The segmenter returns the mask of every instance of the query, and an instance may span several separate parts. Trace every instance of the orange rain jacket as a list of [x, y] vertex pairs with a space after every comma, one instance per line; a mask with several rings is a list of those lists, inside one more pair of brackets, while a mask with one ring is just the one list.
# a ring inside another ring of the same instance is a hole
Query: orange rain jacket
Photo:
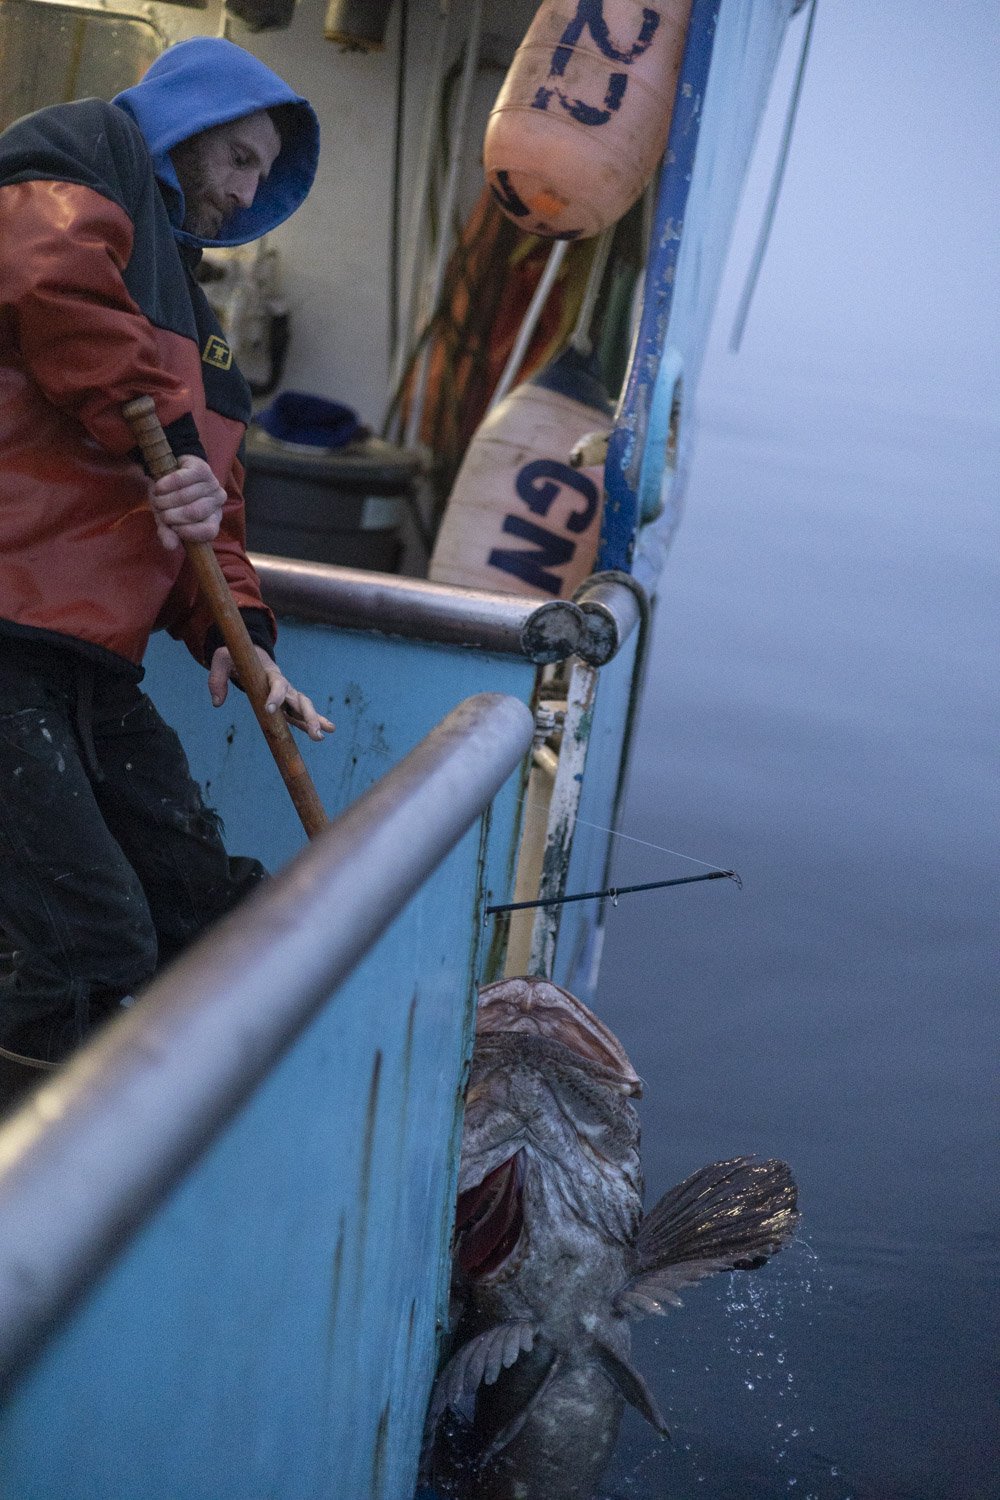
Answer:
[[[174, 136], [192, 132], [192, 115], [179, 93], [192, 75], [220, 119], [285, 100], [304, 110], [313, 171], [318, 140], [313, 111], [256, 59], [220, 39], [197, 39], [169, 50], [143, 82], [113, 105], [92, 99], [45, 109], [18, 121], [0, 136], [0, 632], [71, 647], [123, 670], [139, 666], [152, 630], [165, 628], [205, 662], [211, 621], [182, 548], [169, 552], [158, 540], [147, 497], [148, 482], [120, 407], [135, 395], [150, 394], [176, 456], [193, 451], [206, 457], [228, 496], [214, 550], [252, 634], [263, 645], [274, 641], [274, 619], [263, 606], [255, 573], [246, 555], [240, 450], [251, 407], [250, 393], [193, 271], [201, 253], [177, 227], [184, 200], [170, 190], [171, 167], [165, 150], [154, 158], [129, 100], [154, 92], [158, 71], [169, 74], [171, 110], [182, 121]], [[265, 93], [241, 106], [218, 87], [220, 47]], [[279, 219], [292, 211], [287, 185]], [[283, 187], [277, 163], [267, 183]], [[297, 184], [295, 203], [309, 189]]]

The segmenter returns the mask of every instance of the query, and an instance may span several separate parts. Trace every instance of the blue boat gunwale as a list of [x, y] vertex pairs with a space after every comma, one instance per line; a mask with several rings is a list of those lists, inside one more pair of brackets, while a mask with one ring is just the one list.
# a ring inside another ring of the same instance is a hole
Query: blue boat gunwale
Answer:
[[[347, 619], [336, 621], [320, 614], [310, 615], [303, 596], [287, 610], [288, 598], [281, 599], [280, 590], [289, 581], [287, 575], [282, 581], [275, 576], [284, 565], [281, 559], [259, 558], [262, 574], [271, 573], [272, 581], [278, 591], [272, 594], [272, 600], [279, 603], [279, 613], [293, 620], [313, 621], [307, 628], [316, 641], [325, 637], [326, 629], [338, 623], [346, 631], [378, 634], [384, 637], [410, 636], [409, 642], [396, 644], [391, 640], [379, 643], [380, 660], [392, 670], [393, 660], [408, 661], [407, 651], [414, 642], [425, 641], [429, 648], [422, 653], [424, 660], [450, 658], [449, 668], [458, 678], [464, 666], [467, 679], [470, 655], [474, 666], [481, 667], [482, 681], [489, 682], [492, 671], [515, 674], [526, 691], [520, 707], [533, 707], [537, 697], [537, 685], [542, 677], [541, 664], [524, 645], [520, 631], [525, 623], [522, 619], [520, 628], [515, 625], [515, 616], [519, 610], [528, 615], [538, 608], [537, 602], [520, 600], [512, 604], [510, 596], [484, 596], [495, 612], [507, 618], [507, 646], [501, 647], [497, 644], [499, 637], [493, 636], [493, 647], [475, 638], [475, 609], [484, 602], [472, 596], [480, 591], [455, 590], [457, 598], [447, 600], [448, 606], [465, 604], [469, 608], [463, 640], [461, 628], [456, 632], [454, 619], [450, 618], [444, 600], [439, 601], [442, 608], [425, 610], [429, 616], [437, 616], [426, 626], [430, 634], [422, 635], [415, 625], [403, 629], [375, 607], [375, 593], [370, 594], [365, 610], [358, 609]], [[652, 470], [640, 474], [638, 485], [634, 484], [635, 464], [628, 473], [633, 482], [624, 499], [618, 494], [616, 503], [620, 505], [616, 516], [612, 513], [613, 507], [608, 507], [608, 523], [611, 531], [618, 527], [607, 548], [602, 551], [598, 566], [604, 571], [589, 581], [591, 590], [589, 597], [566, 602], [572, 607], [560, 616], [575, 629], [583, 629], [573, 609], [582, 617], [590, 616], [586, 628], [592, 632], [595, 628], [595, 615], [607, 626], [607, 618], [600, 613], [603, 602], [599, 594], [613, 581], [616, 568], [631, 569], [635, 560], [633, 555], [645, 505], [641, 497], [657, 481]], [[352, 1456], [351, 1471], [356, 1480], [370, 1458], [370, 1471], [366, 1470], [364, 1479], [347, 1490], [341, 1488], [338, 1493], [350, 1496], [350, 1500], [358, 1500], [362, 1493], [373, 1496], [400, 1495], [401, 1491], [388, 1488], [401, 1473], [409, 1471], [412, 1464], [414, 1444], [418, 1438], [419, 1418], [409, 1409], [404, 1413], [391, 1414], [388, 1404], [382, 1411], [372, 1449]], [[400, 1350], [390, 1342], [364, 1355], [359, 1343], [354, 1361], [344, 1355], [344, 1347], [340, 1349], [341, 1363], [337, 1377], [336, 1397], [350, 1402], [351, 1396], [357, 1404], [377, 1386], [371, 1371], [372, 1358], [380, 1359], [388, 1366], [391, 1362], [394, 1370], [402, 1368]], [[614, 792], [616, 801], [621, 788], [627, 749], [627, 737], [610, 731], [613, 727], [604, 722], [600, 727], [607, 740], [606, 751], [601, 755], [596, 744], [592, 746], [588, 780], [594, 782], [602, 766], [607, 773], [599, 791], [602, 798]], [[612, 664], [613, 653], [607, 659], [611, 668], [604, 681], [608, 690], [606, 703], [612, 701], [618, 704], [628, 701], [630, 706], [626, 718], [631, 719], [640, 688], [641, 664], [636, 662], [636, 656], [642, 657], [637, 644], [626, 652]], [[425, 607], [431, 604], [433, 587], [419, 580], [398, 580], [389, 575], [372, 575], [377, 582], [378, 596], [384, 603], [387, 595], [399, 602], [407, 593], [416, 606]], [[646, 404], [642, 419], [647, 423], [643, 430], [640, 426], [637, 407], [633, 406], [631, 417], [626, 417], [623, 406], [618, 432], [623, 431], [622, 421], [633, 421], [633, 434], [644, 430], [648, 438], [655, 434], [657, 422], [662, 416], [658, 403], [662, 403], [662, 393], [654, 390], [649, 381], [643, 387], [643, 400]], [[661, 316], [654, 329], [655, 337], [652, 343], [647, 340], [643, 354], [636, 346], [629, 372], [637, 371], [637, 360], [659, 360], [659, 365], [651, 376], [651, 382], [660, 377], [662, 386], [663, 357], [666, 350], [667, 319]], [[33, 1453], [41, 1466], [47, 1445], [51, 1448], [51, 1433], [44, 1430], [45, 1402], [39, 1405], [35, 1426], [21, 1456], [22, 1463], [30, 1465]], [[460, 1123], [460, 1077], [455, 1080], [457, 1091], [454, 1103], [454, 1114], [449, 1116], [451, 1123], [451, 1138], [447, 1150], [449, 1166], [437, 1168], [436, 1189], [440, 1189], [442, 1170], [451, 1170], [455, 1164], [458, 1142], [458, 1127]], [[234, 1462], [232, 1474], [226, 1473], [224, 1480], [212, 1495], [212, 1500], [221, 1500], [223, 1493], [233, 1495], [236, 1500], [239, 1464]], [[351, 1430], [351, 1437], [360, 1450], [372, 1440], [371, 1423], [360, 1420]], [[171, 1500], [179, 1493], [194, 1497], [194, 1490], [164, 1488], [165, 1481], [160, 1474], [158, 1489], [154, 1480], [145, 1492], [157, 1496], [169, 1496]], [[703, 20], [710, 17], [713, 26], [720, 12], [720, 5], [697, 0], [693, 12]], [[443, 1260], [447, 1257], [448, 1237], [443, 1211], [439, 1223], [435, 1220], [434, 1230], [438, 1235], [440, 1243], [437, 1247]], [[419, 1354], [426, 1364], [430, 1357], [432, 1341], [425, 1326], [418, 1331]], [[779, 3], [771, 6], [767, 14], [773, 23], [781, 10], [786, 18], [791, 8], [791, 0], [785, 0], [784, 4]], [[625, 611], [638, 608], [643, 595], [629, 592], [629, 586], [624, 585], [629, 599], [621, 601]], [[513, 825], [510, 811], [512, 798], [508, 797], [508, 803], [495, 819], [494, 833], [505, 818]], [[585, 838], [574, 841], [573, 854], [579, 847], [579, 859], [574, 862], [579, 868], [585, 861], [584, 854]], [[324, 586], [335, 581], [335, 570], [323, 570]], [[368, 1085], [367, 1076], [359, 1076], [355, 1084], [361, 1094]], [[445, 1149], [438, 1140], [428, 1145], [428, 1153], [432, 1149], [442, 1155]], [[231, 1442], [235, 1439], [235, 1431], [221, 1435], [220, 1449], [225, 1447], [226, 1438]], [[536, 698], [532, 698], [526, 682], [532, 676], [536, 684]], [[610, 786], [611, 774], [616, 764], [619, 771], [619, 778], [615, 787]], [[235, 796], [246, 798], [246, 782], [235, 788]], [[231, 1419], [233, 1414], [220, 1403], [219, 1417]], [[156, 1472], [156, 1454], [150, 1454], [148, 1460], [150, 1472]], [[462, 645], [471, 649], [464, 652], [465, 663], [457, 662]], [[622, 453], [617, 451], [618, 472], [623, 475]], [[297, 569], [300, 583], [302, 575], [302, 564], [291, 564], [293, 572]], [[486, 939], [480, 934], [480, 955], [486, 949]], [[352, 570], [342, 570], [351, 574], [352, 582], [358, 583], [358, 574]], [[610, 465], [615, 452], [615, 439], [608, 457]], [[614, 823], [615, 817], [602, 815], [602, 821]], [[506, 657], [505, 661], [497, 661], [497, 653]], [[394, 1018], [401, 1023], [403, 1010]], [[488, 825], [490, 817], [487, 812], [483, 825]], [[335, 1478], [330, 1491], [335, 1492], [337, 1482]], [[246, 1490], [239, 1492], [241, 1500], [246, 1497]], [[566, 660], [564, 656], [555, 656], [552, 660]], [[435, 645], [443, 647], [456, 649], [436, 650]], [[308, 1387], [308, 1378], [303, 1375], [303, 1384]], [[318, 1191], [324, 1191], [324, 1184], [321, 1180]], [[86, 1451], [87, 1434], [81, 1450]], [[462, 940], [467, 936], [463, 923]], [[35, 1500], [36, 1490], [32, 1490], [31, 1500]], [[127, 1479], [123, 1476], [119, 1482], [127, 1484]], [[534, 672], [530, 671], [529, 662], [535, 666]], [[359, 1413], [359, 1417], [366, 1417], [370, 1413]], [[664, 172], [660, 187], [668, 174]], [[347, 1339], [350, 1328], [342, 1335]], [[630, 631], [626, 631], [624, 639], [628, 639]], [[609, 467], [608, 476], [610, 481], [612, 471]], [[486, 883], [480, 878], [480, 888]], [[19, 1500], [23, 1491], [17, 1490]], [[290, 1376], [290, 1390], [294, 1383]], [[610, 717], [606, 711], [603, 719]], [[411, 1399], [410, 1408], [416, 1404]], [[350, 1476], [342, 1482], [349, 1483]], [[401, 1326], [401, 1335], [406, 1332]], [[426, 1018], [420, 1024], [426, 1025]], [[631, 456], [635, 456], [634, 446]]]
[[0, 1384], [19, 1372], [66, 1303], [105, 1266], [241, 1105], [324, 1002], [335, 1002], [338, 987], [438, 865], [484, 813], [529, 749], [535, 723], [528, 707], [508, 694], [483, 693], [460, 704], [385, 777], [350, 806], [273, 881], [265, 884], [150, 985], [141, 1004], [131, 1008], [39, 1088], [0, 1133]]

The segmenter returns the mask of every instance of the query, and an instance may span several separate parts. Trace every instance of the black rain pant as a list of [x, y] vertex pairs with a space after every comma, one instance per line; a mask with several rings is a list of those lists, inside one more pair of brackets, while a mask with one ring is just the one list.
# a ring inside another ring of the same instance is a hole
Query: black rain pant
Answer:
[[228, 911], [266, 875], [257, 860], [227, 857], [217, 816], [205, 806], [178, 739], [133, 679], [55, 646], [0, 637], [0, 931], [8, 950], [0, 985], [0, 1045], [38, 1055], [38, 1035], [50, 1036], [54, 1024], [71, 1024], [77, 1038], [141, 987], [209, 924]]

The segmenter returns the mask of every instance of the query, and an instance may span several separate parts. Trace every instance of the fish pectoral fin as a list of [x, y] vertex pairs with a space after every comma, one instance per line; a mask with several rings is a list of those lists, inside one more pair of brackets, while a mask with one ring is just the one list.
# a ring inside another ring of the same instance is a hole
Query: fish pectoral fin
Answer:
[[536, 1387], [513, 1418], [497, 1433], [482, 1454], [480, 1462], [484, 1467], [513, 1441], [521, 1431], [535, 1407], [541, 1400], [557, 1373], [561, 1365], [561, 1358], [554, 1352], [547, 1364]]
[[602, 1371], [624, 1399], [638, 1410], [662, 1437], [670, 1438], [669, 1430], [643, 1377], [629, 1362], [600, 1340], [594, 1340], [594, 1347]]
[[742, 1157], [706, 1166], [666, 1193], [640, 1224], [636, 1245], [637, 1273], [615, 1296], [615, 1309], [632, 1316], [663, 1312], [679, 1304], [678, 1289], [721, 1271], [757, 1268], [791, 1240], [798, 1222], [796, 1186], [788, 1165], [781, 1161]]
[[705, 1259], [672, 1265], [659, 1272], [648, 1273], [629, 1282], [616, 1295], [612, 1303], [617, 1312], [633, 1318], [656, 1314], [664, 1315], [670, 1308], [680, 1307], [684, 1304], [677, 1292], [678, 1288], [696, 1283], [711, 1274], [735, 1268], [729, 1259], [719, 1258], [710, 1260]]
[[481, 1384], [494, 1384], [502, 1369], [513, 1365], [522, 1352], [530, 1352], [538, 1332], [537, 1324], [513, 1320], [497, 1324], [476, 1335], [461, 1346], [443, 1368], [434, 1385], [427, 1420], [428, 1429], [434, 1430], [447, 1407], [460, 1407], [474, 1398]]

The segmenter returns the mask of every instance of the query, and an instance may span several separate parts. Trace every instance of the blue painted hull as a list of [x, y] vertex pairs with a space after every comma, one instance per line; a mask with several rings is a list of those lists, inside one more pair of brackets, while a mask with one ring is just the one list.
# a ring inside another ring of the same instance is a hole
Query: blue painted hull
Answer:
[[[446, 1310], [449, 1236], [475, 985], [503, 974], [507, 924], [481, 916], [485, 905], [513, 900], [527, 766], [508, 781], [479, 825], [467, 834], [297, 1040], [12, 1381], [0, 1417], [0, 1495], [17, 1500], [363, 1500], [404, 1500], [413, 1493], [423, 1416]], [[662, 455], [678, 373], [690, 406], [739, 191], [791, 2], [702, 4], [698, 2], [661, 205], [664, 254], [654, 257], [641, 340], [609, 460], [605, 566], [644, 568], [651, 584], [676, 519], [689, 436], [681, 419], [676, 477], [664, 476]], [[340, 815], [469, 694], [500, 691], [536, 710], [543, 676], [527, 658], [364, 630], [345, 630], [289, 617], [281, 625], [283, 667], [338, 724], [335, 738], [303, 752], [329, 815]], [[231, 851], [257, 854], [278, 873], [302, 845], [301, 831], [244, 700], [210, 712], [203, 676], [171, 642], [158, 639], [148, 659], [150, 691], [166, 717], [179, 728], [195, 773], [224, 819]], [[558, 880], [565, 892], [602, 886], [640, 678], [641, 631], [633, 631], [612, 660], [596, 671], [574, 819]], [[585, 998], [593, 994], [600, 948], [600, 910], [584, 903], [566, 907], [553, 938], [552, 976]], [[641, 527], [644, 492], [666, 500], [659, 519]]]

